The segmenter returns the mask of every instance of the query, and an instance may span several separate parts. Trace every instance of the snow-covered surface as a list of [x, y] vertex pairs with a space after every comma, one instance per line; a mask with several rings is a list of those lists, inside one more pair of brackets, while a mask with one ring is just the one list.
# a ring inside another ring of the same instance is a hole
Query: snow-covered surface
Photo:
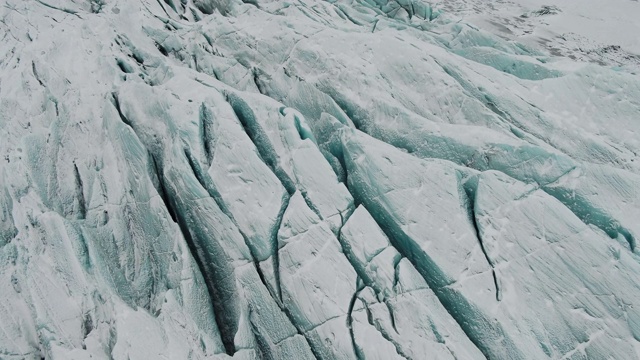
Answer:
[[539, 46], [553, 54], [606, 65], [626, 67], [636, 72], [640, 70], [640, 23], [637, 19], [640, 13], [640, 3], [635, 0], [556, 0], [549, 1], [545, 0], [484, 1], [475, 0], [442, 0], [433, 2], [449, 12], [454, 13], [466, 22], [487, 30], [507, 39], [515, 40], [534, 46]]
[[4, 0], [0, 12], [0, 359], [640, 359], [640, 76], [640, 2], [630, 0], [549, 0], [484, 1], [476, 0], [293, 0]]

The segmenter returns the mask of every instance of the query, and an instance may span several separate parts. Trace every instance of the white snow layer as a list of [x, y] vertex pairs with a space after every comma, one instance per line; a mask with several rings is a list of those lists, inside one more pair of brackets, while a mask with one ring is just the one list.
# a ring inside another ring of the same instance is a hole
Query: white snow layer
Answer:
[[640, 359], [640, 96], [638, 22], [640, 3], [633, 1], [495, 1], [461, 0], [425, 2], [418, 0], [3, 0], [0, 15], [0, 359], [540, 359]]

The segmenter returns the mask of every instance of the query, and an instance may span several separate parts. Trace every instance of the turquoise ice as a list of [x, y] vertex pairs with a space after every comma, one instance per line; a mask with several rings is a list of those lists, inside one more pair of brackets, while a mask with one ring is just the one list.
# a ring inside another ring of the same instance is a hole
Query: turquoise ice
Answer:
[[140, 0], [7, 0], [0, 9], [0, 346], [0, 359], [355, 359], [640, 359], [640, 259], [637, 240], [640, 236], [640, 47], [634, 20], [640, 9], [637, 2], [590, 0], [589, 6], [569, 0], [552, 5], [531, 0], [509, 2], [388, 0]]

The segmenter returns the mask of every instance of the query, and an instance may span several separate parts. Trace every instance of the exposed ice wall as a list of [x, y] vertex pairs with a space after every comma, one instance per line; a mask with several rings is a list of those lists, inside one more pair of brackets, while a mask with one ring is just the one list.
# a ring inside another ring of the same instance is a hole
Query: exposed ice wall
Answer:
[[7, 0], [0, 11], [0, 359], [544, 359], [640, 359], [640, 249], [640, 140], [640, 79], [626, 70], [565, 60], [466, 24], [441, 6], [419, 1], [388, 1], [86, 0]]

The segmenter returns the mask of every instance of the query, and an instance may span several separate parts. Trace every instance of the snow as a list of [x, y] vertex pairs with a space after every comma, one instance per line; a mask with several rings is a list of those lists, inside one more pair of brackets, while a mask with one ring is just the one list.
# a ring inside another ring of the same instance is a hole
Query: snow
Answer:
[[158, 0], [6, 0], [0, 10], [0, 289], [0, 359], [494, 359], [640, 359], [640, 258], [638, 244], [640, 233], [640, 78], [639, 5], [638, 1], [516, 0], [511, 1], [333, 0]]

